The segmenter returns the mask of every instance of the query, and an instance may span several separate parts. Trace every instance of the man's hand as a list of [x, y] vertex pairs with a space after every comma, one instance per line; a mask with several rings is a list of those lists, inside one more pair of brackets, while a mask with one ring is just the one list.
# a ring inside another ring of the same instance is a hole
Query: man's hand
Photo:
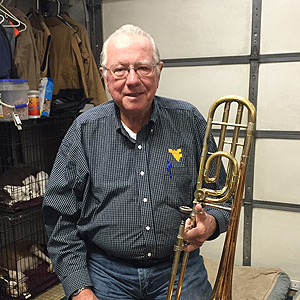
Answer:
[[214, 233], [217, 227], [216, 221], [214, 217], [206, 213], [199, 203], [195, 208], [198, 213], [196, 215], [196, 223], [194, 228], [189, 228], [191, 224], [191, 220], [187, 218], [185, 230], [184, 236], [183, 234], [184, 239], [187, 243], [183, 250], [186, 252], [190, 252], [202, 246], [205, 241]]
[[95, 295], [93, 292], [90, 288], [85, 288], [85, 289], [81, 291], [78, 295], [72, 297], [72, 300], [99, 300]]

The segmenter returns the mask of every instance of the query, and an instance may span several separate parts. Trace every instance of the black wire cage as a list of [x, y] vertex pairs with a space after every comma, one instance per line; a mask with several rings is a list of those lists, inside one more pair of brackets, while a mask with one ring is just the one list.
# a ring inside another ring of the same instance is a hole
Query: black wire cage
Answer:
[[0, 299], [27, 299], [40, 293], [58, 281], [50, 260], [47, 255], [46, 246], [47, 238], [45, 234], [41, 209], [34, 209], [24, 212], [20, 212], [12, 214], [0, 214], [0, 241], [1, 245], [0, 254]]
[[0, 299], [27, 299], [38, 294], [58, 281], [54, 271], [46, 249], [47, 238], [45, 232], [41, 207], [46, 185], [61, 141], [69, 127], [74, 120], [76, 116], [65, 116], [26, 120], [22, 121], [22, 130], [18, 130], [13, 122], [0, 122]]
[[0, 122], [0, 211], [17, 211], [41, 204], [42, 199], [50, 172], [55, 159], [56, 154], [62, 139], [75, 117], [71, 116], [56, 117], [28, 120], [23, 121], [22, 130], [18, 130], [13, 122]]

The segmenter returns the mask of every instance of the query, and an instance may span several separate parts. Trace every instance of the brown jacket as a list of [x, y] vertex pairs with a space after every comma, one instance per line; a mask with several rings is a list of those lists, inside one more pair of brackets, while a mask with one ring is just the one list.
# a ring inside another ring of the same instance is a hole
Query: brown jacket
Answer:
[[107, 99], [102, 83], [99, 72], [94, 59], [90, 46], [87, 31], [83, 26], [68, 18], [68, 23], [73, 25], [74, 29], [67, 25], [57, 17], [45, 18], [45, 22], [49, 29], [52, 37], [49, 58], [49, 65], [50, 75], [53, 79], [54, 84], [53, 93], [57, 94], [60, 89], [74, 89], [83, 88], [87, 98], [93, 98], [92, 102], [95, 106], [108, 100]]
[[44, 21], [44, 19], [43, 15], [35, 11], [33, 11], [29, 16], [29, 18], [32, 28], [35, 41], [38, 53], [38, 57], [40, 62], [40, 77], [47, 77], [48, 75], [48, 68], [49, 50], [51, 42], [51, 34], [49, 30]]
[[40, 63], [31, 25], [27, 17], [23, 12], [16, 8], [9, 8], [10, 11], [21, 21], [26, 24], [27, 28], [23, 31], [19, 33], [19, 35], [16, 40], [15, 50], [14, 57], [14, 62], [17, 69], [18, 77], [24, 80], [28, 80], [29, 88], [32, 90], [37, 90], [39, 86], [40, 76]]

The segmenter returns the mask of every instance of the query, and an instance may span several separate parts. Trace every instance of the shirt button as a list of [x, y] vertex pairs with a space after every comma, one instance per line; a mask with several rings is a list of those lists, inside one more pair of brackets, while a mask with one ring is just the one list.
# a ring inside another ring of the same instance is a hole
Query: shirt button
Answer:
[[149, 200], [147, 198], [143, 198], [143, 202], [145, 203]]
[[153, 256], [151, 255], [153, 254], [149, 252], [147, 255], [149, 257]]
[[143, 172], [142, 170], [140, 173], [141, 176], [144, 176], [145, 174], [144, 170]]
[[149, 231], [150, 230], [150, 226], [146, 226], [146, 230]]
[[138, 145], [138, 149], [142, 149], [142, 145]]

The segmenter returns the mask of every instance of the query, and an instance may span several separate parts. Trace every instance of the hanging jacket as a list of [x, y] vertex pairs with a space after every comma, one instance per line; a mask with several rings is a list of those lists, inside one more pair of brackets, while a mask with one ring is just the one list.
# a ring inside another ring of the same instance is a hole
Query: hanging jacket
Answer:
[[43, 15], [35, 11], [33, 11], [28, 14], [28, 17], [31, 24], [34, 37], [37, 49], [39, 61], [40, 61], [40, 77], [47, 77], [48, 75], [48, 68], [49, 52], [51, 41], [51, 34], [49, 30], [44, 21], [44, 19]]
[[11, 51], [8, 39], [5, 31], [3, 27], [0, 24], [0, 77], [1, 79], [5, 79], [10, 78], [11, 68]]
[[17, 8], [8, 8], [21, 22], [25, 23], [27, 27], [25, 31], [20, 31], [16, 41], [14, 57], [14, 62], [16, 66], [19, 78], [24, 80], [28, 80], [29, 88], [32, 90], [37, 90], [39, 86], [40, 76], [40, 64], [33, 34], [31, 25], [26, 15], [22, 11]]
[[16, 32], [15, 33], [15, 28], [10, 22], [5, 19], [1, 24], [3, 27], [6, 33], [7, 38], [10, 44], [10, 45], [12, 56], [14, 55], [15, 47], [15, 40], [16, 36], [20, 33]]
[[93, 103], [97, 105], [106, 101], [107, 101], [107, 97], [102, 83], [100, 73], [93, 55], [87, 30], [85, 26], [79, 22], [74, 20], [67, 15], [67, 13], [61, 13], [62, 17], [70, 24], [76, 28], [77, 33], [81, 39], [81, 43], [79, 45], [80, 50], [83, 62], [84, 69], [86, 76], [87, 80], [86, 80], [89, 93], [86, 97], [93, 98], [92, 104]]
[[[87, 49], [83, 45], [84, 41], [80, 38], [79, 31], [79, 27], [70, 28], [70, 27], [57, 17], [45, 18], [45, 22], [49, 29], [52, 37], [49, 58], [49, 67], [50, 75], [53, 79], [53, 95], [58, 94], [60, 89], [78, 89], [83, 88], [86, 98], [94, 98], [91, 102], [95, 105], [105, 102], [107, 98], [103, 88], [99, 73], [91, 73], [88, 66], [91, 62], [92, 53], [89, 57], [83, 49]], [[92, 92], [96, 85], [97, 87], [98, 91]], [[85, 61], [84, 57], [88, 58]], [[88, 65], [85, 68], [84, 64]]]

